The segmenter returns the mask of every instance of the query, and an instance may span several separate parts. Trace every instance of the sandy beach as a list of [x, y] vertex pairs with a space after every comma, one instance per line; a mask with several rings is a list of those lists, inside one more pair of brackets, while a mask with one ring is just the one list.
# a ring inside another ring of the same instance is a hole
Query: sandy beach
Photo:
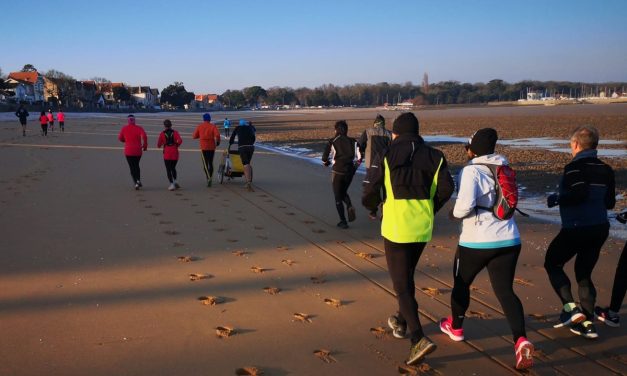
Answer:
[[[35, 118], [29, 121], [27, 137], [22, 137], [16, 120], [0, 121], [0, 155], [5, 169], [0, 177], [0, 226], [3, 236], [0, 269], [0, 375], [218, 375], [253, 374], [252, 366], [267, 375], [493, 375], [516, 374], [511, 333], [484, 271], [476, 278], [465, 328], [466, 342], [453, 343], [436, 327], [439, 318], [449, 315], [453, 257], [458, 235], [457, 225], [445, 217], [451, 202], [437, 215], [434, 236], [421, 258], [415, 279], [423, 329], [439, 348], [419, 367], [403, 366], [410, 342], [393, 338], [386, 322], [397, 306], [385, 262], [378, 222], [369, 220], [364, 209], [357, 205], [358, 217], [348, 230], [338, 229], [330, 182], [330, 170], [301, 158], [291, 158], [272, 149], [257, 148], [253, 159], [255, 192], [246, 192], [241, 178], [206, 188], [197, 144], [190, 135], [201, 114], [166, 114], [137, 115], [137, 122], [147, 130], [151, 148], [141, 160], [143, 189], [135, 192], [117, 135], [126, 115], [94, 117], [67, 116], [65, 132], [41, 137]], [[518, 218], [524, 246], [518, 264], [515, 288], [526, 311], [529, 338], [536, 345], [534, 375], [627, 375], [627, 325], [612, 329], [598, 322], [599, 340], [591, 341], [552, 327], [562, 307], [542, 267], [547, 246], [560, 226], [535, 219]], [[577, 106], [527, 109], [520, 113], [499, 108], [487, 113], [473, 108], [419, 112], [423, 134], [466, 137], [478, 127], [495, 125], [504, 139], [536, 137], [567, 138], [568, 131], [581, 122], [598, 124], [604, 139], [624, 142], [607, 148], [623, 150], [627, 134], [627, 106], [610, 105], [598, 112], [590, 106]], [[374, 120], [377, 110], [353, 111], [246, 113], [257, 128], [259, 140], [271, 146], [290, 144], [315, 151], [330, 134], [334, 120], [347, 119], [354, 137]], [[553, 151], [507, 147], [503, 149], [532, 190], [540, 194], [555, 184], [568, 154]], [[178, 170], [181, 190], [169, 192], [160, 150], [154, 149], [163, 118], [170, 118], [184, 139]], [[594, 274], [599, 304], [608, 304], [616, 264], [625, 240], [613, 237], [606, 242]], [[627, 158], [607, 158], [616, 170], [618, 189], [625, 197]], [[458, 144], [440, 144], [455, 169], [463, 164]], [[349, 190], [354, 202], [359, 202], [362, 187], [357, 178]], [[216, 113], [213, 119], [238, 118], [239, 113]], [[573, 279], [572, 262], [565, 268]], [[391, 125], [394, 114], [383, 113]]]

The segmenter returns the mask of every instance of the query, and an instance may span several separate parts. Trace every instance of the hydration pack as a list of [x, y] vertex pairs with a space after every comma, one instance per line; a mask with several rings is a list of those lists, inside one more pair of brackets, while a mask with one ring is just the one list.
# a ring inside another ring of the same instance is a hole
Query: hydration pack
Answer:
[[500, 220], [507, 220], [513, 217], [515, 211], [518, 211], [523, 216], [528, 217], [528, 215], [517, 208], [519, 197], [515, 171], [509, 165], [502, 165], [482, 164], [490, 169], [495, 182], [495, 187], [496, 199], [491, 208], [480, 206], [475, 207], [479, 209], [490, 211]]
[[165, 145], [168, 146], [172, 146], [176, 145], [176, 143], [174, 137], [174, 131], [170, 129], [168, 130], [163, 131], [165, 138]]

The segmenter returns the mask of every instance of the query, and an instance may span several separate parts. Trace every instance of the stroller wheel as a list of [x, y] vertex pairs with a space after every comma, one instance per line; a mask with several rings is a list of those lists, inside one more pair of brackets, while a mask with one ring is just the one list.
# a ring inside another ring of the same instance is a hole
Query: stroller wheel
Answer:
[[220, 165], [218, 169], [218, 175], [219, 183], [222, 184], [223, 184], [225, 170], [225, 166], [224, 165]]

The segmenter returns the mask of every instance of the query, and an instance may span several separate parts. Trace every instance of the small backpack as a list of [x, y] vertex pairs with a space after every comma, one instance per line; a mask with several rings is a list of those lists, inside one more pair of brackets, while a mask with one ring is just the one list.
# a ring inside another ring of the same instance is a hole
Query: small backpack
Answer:
[[172, 130], [167, 130], [163, 132], [165, 137], [165, 145], [168, 146], [172, 146], [176, 144], [174, 138], [174, 131]]
[[491, 208], [479, 206], [475, 208], [490, 211], [500, 220], [507, 220], [513, 217], [515, 211], [518, 211], [523, 216], [528, 217], [528, 215], [517, 208], [519, 196], [516, 181], [516, 173], [509, 165], [502, 165], [482, 164], [490, 169], [495, 181], [495, 185], [496, 199]]

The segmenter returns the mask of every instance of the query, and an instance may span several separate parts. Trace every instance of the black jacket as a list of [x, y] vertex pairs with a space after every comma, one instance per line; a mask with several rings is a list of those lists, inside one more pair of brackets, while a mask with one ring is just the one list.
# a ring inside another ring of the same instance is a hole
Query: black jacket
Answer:
[[333, 171], [341, 173], [354, 173], [355, 169], [355, 158], [357, 145], [357, 141], [353, 138], [347, 136], [339, 135], [327, 141], [322, 157], [322, 161], [325, 163], [329, 162], [329, 157], [332, 151], [334, 153], [333, 160], [334, 160]]
[[256, 141], [255, 130], [252, 126], [246, 125], [242, 126], [236, 126], [230, 137], [229, 144], [233, 144], [236, 136], [238, 139], [238, 146], [249, 146], [254, 145], [255, 141]]
[[24, 108], [23, 108], [16, 110], [15, 114], [20, 120], [24, 121], [29, 115], [28, 111]]
[[386, 160], [390, 169], [390, 179], [395, 199], [413, 199], [422, 200], [430, 198], [430, 189], [436, 173], [440, 166], [435, 195], [433, 199], [435, 212], [439, 210], [451, 196], [454, 190], [454, 183], [447, 166], [446, 159], [441, 151], [426, 145], [420, 135], [401, 135], [391, 142], [389, 149], [382, 155], [377, 157], [373, 162], [366, 176], [362, 202], [365, 207], [371, 211], [376, 211], [379, 205], [383, 200], [380, 193], [384, 187], [385, 169], [384, 160]]

